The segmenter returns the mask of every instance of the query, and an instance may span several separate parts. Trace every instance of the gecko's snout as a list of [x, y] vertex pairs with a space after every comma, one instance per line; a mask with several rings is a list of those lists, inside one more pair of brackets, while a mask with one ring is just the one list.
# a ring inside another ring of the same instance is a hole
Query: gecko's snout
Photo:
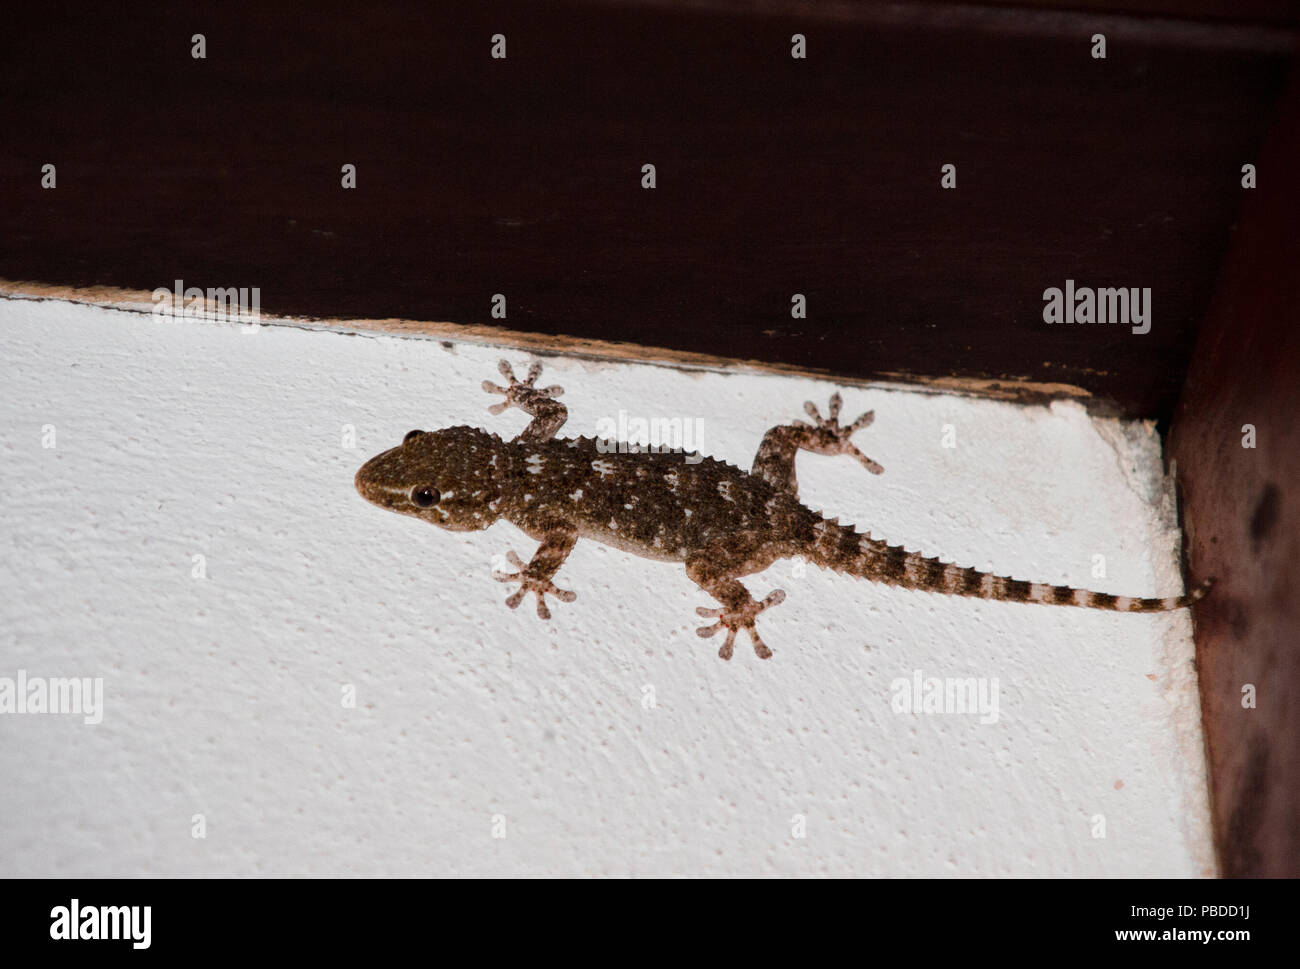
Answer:
[[374, 499], [370, 490], [370, 483], [365, 471], [364, 464], [356, 473], [354, 477], [354, 486], [356, 490], [362, 498], [373, 503]]
[[384, 477], [382, 470], [387, 451], [366, 461], [357, 471], [354, 478], [354, 485], [358, 493], [366, 500], [374, 504], [387, 507], [391, 505], [389, 490], [383, 483]]

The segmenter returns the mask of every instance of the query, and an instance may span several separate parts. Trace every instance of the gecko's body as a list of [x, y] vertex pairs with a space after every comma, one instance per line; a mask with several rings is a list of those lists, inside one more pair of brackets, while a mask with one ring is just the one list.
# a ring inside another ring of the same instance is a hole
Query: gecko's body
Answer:
[[545, 594], [570, 602], [576, 596], [550, 582], [579, 538], [595, 540], [646, 558], [684, 563], [688, 576], [720, 603], [722, 608], [696, 610], [717, 622], [698, 631], [704, 636], [727, 630], [720, 656], [730, 659], [737, 630], [747, 629], [760, 658], [772, 655], [753, 627], [756, 615], [785, 598], [779, 589], [757, 603], [738, 579], [762, 571], [779, 559], [799, 556], [826, 569], [907, 588], [988, 599], [1078, 606], [1123, 611], [1161, 611], [1188, 605], [1204, 594], [1204, 586], [1184, 597], [1133, 598], [1018, 580], [944, 562], [882, 542], [806, 507], [798, 498], [794, 461], [798, 451], [851, 455], [875, 474], [883, 470], [850, 443], [850, 434], [871, 422], [871, 412], [845, 427], [838, 423], [839, 395], [832, 398], [829, 418], [822, 418], [811, 404], [804, 405], [815, 422], [775, 426], [766, 433], [750, 472], [700, 455], [646, 451], [621, 453], [592, 438], [556, 438], [567, 416], [558, 387], [534, 388], [538, 366], [520, 383], [503, 361], [508, 388], [485, 382], [484, 389], [505, 394], [506, 400], [489, 409], [496, 413], [514, 404], [534, 418], [513, 441], [470, 426], [407, 433], [404, 443], [371, 459], [356, 473], [356, 489], [371, 503], [454, 530], [481, 530], [504, 518], [541, 544], [527, 565], [510, 551], [517, 573], [494, 573], [497, 580], [521, 583], [506, 603], [515, 608], [527, 591], [536, 594], [539, 616], [549, 618]]

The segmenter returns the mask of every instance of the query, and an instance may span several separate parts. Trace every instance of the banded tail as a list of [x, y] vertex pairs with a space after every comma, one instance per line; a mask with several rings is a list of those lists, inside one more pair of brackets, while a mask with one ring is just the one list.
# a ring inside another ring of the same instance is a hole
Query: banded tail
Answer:
[[1184, 595], [1164, 598], [1137, 598], [1015, 579], [949, 563], [876, 540], [834, 520], [822, 520], [814, 528], [815, 538], [808, 557], [817, 565], [857, 577], [911, 589], [993, 600], [1075, 606], [1113, 611], [1144, 612], [1168, 611], [1189, 606], [1207, 594], [1213, 580], [1208, 580]]

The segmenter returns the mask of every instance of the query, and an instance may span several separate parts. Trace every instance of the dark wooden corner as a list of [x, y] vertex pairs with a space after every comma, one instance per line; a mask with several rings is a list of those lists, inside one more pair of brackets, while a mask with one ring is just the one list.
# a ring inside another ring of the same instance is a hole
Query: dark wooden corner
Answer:
[[1261, 170], [1271, 173], [1248, 198], [1201, 334], [1169, 437], [1168, 453], [1176, 467], [1191, 575], [1198, 580], [1214, 576], [1217, 586], [1195, 609], [1198, 670], [1211, 778], [1215, 834], [1224, 875], [1300, 875], [1300, 232], [1295, 221], [1300, 210], [1300, 87], [1292, 85], [1275, 131], [1261, 158]]

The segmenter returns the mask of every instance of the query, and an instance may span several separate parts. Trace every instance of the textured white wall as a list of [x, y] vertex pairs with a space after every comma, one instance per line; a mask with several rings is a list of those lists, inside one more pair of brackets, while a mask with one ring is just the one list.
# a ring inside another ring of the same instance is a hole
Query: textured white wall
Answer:
[[[61, 303], [0, 299], [0, 587], [0, 675], [104, 677], [104, 719], [0, 713], [0, 875], [179, 873], [1193, 875], [1213, 872], [1188, 614], [1134, 615], [971, 601], [897, 590], [784, 563], [746, 581], [758, 597], [780, 585], [789, 597], [759, 620], [775, 658], [757, 661], [742, 634], [730, 664], [716, 658], [719, 639], [699, 640], [694, 607], [714, 604], [675, 567], [583, 542], [556, 580], [579, 594], [547, 623], [502, 603], [511, 588], [491, 580], [492, 556], [534, 547], [508, 524], [461, 536], [370, 507], [352, 489], [355, 468], [410, 429], [468, 423], [513, 433], [527, 420], [517, 411], [492, 418], [479, 385], [503, 355], [520, 364], [527, 355], [488, 347], [267, 326], [248, 334], [235, 327]], [[848, 458], [799, 457], [803, 499], [894, 543], [1016, 576], [1142, 596], [1179, 592], [1173, 508], [1151, 428], [1090, 419], [1077, 405], [1027, 408], [937, 394], [847, 388], [846, 416], [874, 407], [877, 421], [854, 439], [887, 470], [874, 478]], [[702, 417], [705, 452], [747, 466], [766, 427], [801, 416], [805, 398], [824, 405], [833, 383], [550, 358], [541, 382], [564, 384], [572, 433], [593, 433], [599, 417]], [[926, 676], [999, 678], [1000, 719], [895, 713], [889, 685], [919, 670]], [[207, 838], [191, 837], [193, 814], [206, 816]], [[207, 579], [192, 578], [193, 555], [206, 556]], [[343, 684], [356, 685], [356, 709], [341, 704]], [[1093, 555], [1105, 555], [1106, 578], [1092, 579]], [[957, 447], [942, 449], [943, 424], [954, 426]], [[56, 448], [42, 448], [43, 425], [55, 426]], [[342, 447], [345, 425], [356, 427], [356, 449]], [[493, 815], [504, 815], [506, 838], [493, 838]]]

